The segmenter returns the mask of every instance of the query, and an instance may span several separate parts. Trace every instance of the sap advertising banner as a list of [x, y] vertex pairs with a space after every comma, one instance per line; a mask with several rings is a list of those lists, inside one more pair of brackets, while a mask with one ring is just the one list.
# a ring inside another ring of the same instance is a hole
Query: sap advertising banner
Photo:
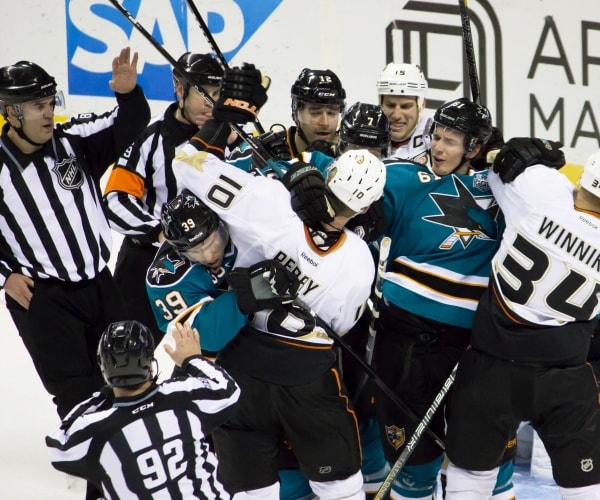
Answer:
[[[433, 109], [445, 100], [471, 95], [462, 42], [462, 32], [457, 0], [195, 0], [195, 4], [229, 63], [235, 65], [251, 61], [273, 79], [268, 101], [261, 115], [262, 124], [291, 123], [289, 88], [303, 67], [333, 69], [342, 79], [349, 101], [376, 102], [375, 80], [387, 61], [416, 62], [422, 66], [430, 84], [428, 108]], [[600, 8], [590, 9], [590, 1], [532, 0], [473, 0], [468, 4], [481, 92], [481, 102], [489, 107], [496, 123], [507, 136], [534, 135], [563, 141], [569, 162], [581, 163], [600, 147]], [[67, 112], [100, 111], [113, 104], [108, 86], [112, 58], [127, 44], [139, 52], [140, 81], [158, 114], [173, 97], [169, 63], [108, 0], [27, 0], [18, 2], [0, 1], [0, 17], [5, 20], [0, 37], [0, 66], [24, 59], [36, 61], [54, 75], [67, 98]], [[185, 0], [121, 0], [121, 5], [176, 59], [183, 51], [207, 52], [211, 50]]]

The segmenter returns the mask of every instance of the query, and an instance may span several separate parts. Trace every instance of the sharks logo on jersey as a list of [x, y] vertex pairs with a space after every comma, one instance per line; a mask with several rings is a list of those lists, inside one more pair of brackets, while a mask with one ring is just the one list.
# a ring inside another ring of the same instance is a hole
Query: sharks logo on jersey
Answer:
[[441, 213], [424, 217], [423, 219], [452, 229], [452, 233], [443, 240], [439, 247], [441, 249], [449, 249], [459, 242], [465, 249], [474, 239], [489, 240], [494, 240], [498, 238], [496, 220], [500, 209], [485, 182], [484, 187], [479, 180], [474, 179], [474, 185], [483, 191], [488, 190], [487, 194], [475, 197], [457, 176], [452, 175], [456, 194], [431, 193], [429, 195], [436, 205]]
[[150, 269], [150, 277], [155, 284], [160, 284], [162, 278], [166, 276], [172, 278], [177, 275], [177, 270], [189, 263], [184, 259], [181, 258], [174, 253], [166, 255], [166, 256], [158, 262], [158, 264]]

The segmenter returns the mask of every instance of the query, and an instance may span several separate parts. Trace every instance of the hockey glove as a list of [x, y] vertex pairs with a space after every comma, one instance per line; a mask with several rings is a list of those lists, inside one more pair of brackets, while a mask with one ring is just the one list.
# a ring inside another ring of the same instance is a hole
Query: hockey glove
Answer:
[[219, 97], [214, 106], [213, 113], [214, 118], [218, 120], [231, 123], [242, 124], [256, 120], [259, 109], [266, 103], [267, 99], [266, 87], [262, 85], [264, 80], [259, 70], [252, 64], [245, 63], [242, 67], [229, 68], [225, 70]]
[[283, 304], [292, 302], [296, 297], [300, 282], [296, 276], [279, 262], [272, 260], [265, 260], [247, 268], [236, 268], [231, 271], [228, 277], [228, 282], [235, 294], [239, 309], [245, 314], [250, 314], [260, 310], [273, 309]]
[[109, 385], [104, 385], [87, 400], [76, 407], [63, 419], [60, 428], [66, 432], [78, 418], [86, 414], [92, 413], [102, 409], [108, 409], [112, 404], [114, 400], [114, 394], [112, 389]]
[[523, 137], [518, 137], [511, 139], [504, 144], [495, 158], [493, 164], [493, 168], [494, 172], [498, 173], [502, 181], [505, 183], [511, 182], [529, 166], [537, 164], [541, 164], [556, 169], [562, 167], [565, 163], [564, 153], [559, 149], [563, 146], [560, 142], [550, 141], [543, 139]]
[[359, 214], [350, 219], [350, 220], [346, 225], [347, 228], [352, 230], [366, 242], [370, 243], [378, 239], [385, 232], [385, 217], [383, 207], [383, 197], [371, 204], [368, 210], [364, 213]]
[[287, 133], [285, 128], [278, 130], [271, 130], [266, 132], [254, 139], [260, 149], [260, 155], [253, 151], [252, 156], [252, 166], [256, 168], [263, 169], [268, 165], [264, 158], [271, 159], [275, 161], [288, 161], [292, 159], [291, 149], [287, 141]]
[[293, 209], [302, 221], [310, 227], [319, 227], [321, 222], [329, 222], [333, 221], [335, 214], [328, 197], [329, 193], [326, 183], [322, 175], [314, 165], [303, 162], [294, 163], [282, 179], [282, 181], [291, 194], [291, 204]]

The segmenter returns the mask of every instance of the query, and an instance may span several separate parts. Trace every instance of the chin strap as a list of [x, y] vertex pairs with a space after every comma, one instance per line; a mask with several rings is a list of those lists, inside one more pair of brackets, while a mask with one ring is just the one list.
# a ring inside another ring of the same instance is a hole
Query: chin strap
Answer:
[[28, 137], [27, 137], [23, 131], [22, 126], [22, 122], [20, 118], [19, 121], [21, 124], [21, 128], [17, 128], [11, 125], [10, 125], [16, 132], [18, 136], [30, 144], [37, 147], [41, 147], [45, 145], [45, 143], [38, 143], [32, 140]]

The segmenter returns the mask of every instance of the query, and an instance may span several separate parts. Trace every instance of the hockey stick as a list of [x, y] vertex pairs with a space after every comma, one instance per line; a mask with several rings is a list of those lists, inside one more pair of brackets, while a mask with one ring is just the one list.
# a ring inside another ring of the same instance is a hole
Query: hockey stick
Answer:
[[473, 102], [478, 103], [480, 95], [479, 82], [474, 51], [470, 22], [467, 7], [467, 0], [458, 0], [461, 19], [462, 28], [463, 44], [467, 63]]
[[453, 384], [455, 379], [458, 366], [458, 362], [454, 367], [438, 393], [435, 397], [432, 403], [402, 452], [388, 473], [382, 484], [375, 495], [374, 500], [384, 500], [389, 492], [393, 482], [404, 466], [416, 447], [423, 433], [428, 429], [428, 425]]
[[[197, 8], [193, 0], [187, 0], [188, 6], [194, 15], [205, 37], [223, 69], [230, 68], [227, 61], [217, 44], [201, 14]], [[263, 134], [265, 131], [262, 125], [257, 118], [254, 123], [259, 134]]]
[[[366, 362], [371, 365], [376, 335], [376, 322], [379, 317], [379, 306], [382, 296], [383, 277], [386, 270], [391, 244], [391, 237], [385, 236], [381, 241], [379, 249], [379, 256], [378, 260], [377, 273], [374, 286], [374, 294], [371, 301], [371, 315], [368, 327], [369, 334], [366, 346], [365, 355]], [[353, 400], [355, 404], [367, 381], [368, 376], [365, 372], [358, 385]]]
[[[310, 308], [306, 304], [296, 301], [297, 304], [311, 314], [315, 320], [317, 325], [324, 329], [326, 334], [337, 342], [339, 346], [351, 355], [362, 367], [384, 393], [411, 419], [415, 421], [419, 421], [419, 416], [403, 401], [399, 397], [377, 374], [351, 347], [321, 318]], [[443, 451], [445, 449], [443, 441], [432, 431], [428, 428], [423, 429], [436, 443]]]
[[[185, 70], [153, 36], [138, 22], [133, 17], [130, 12], [123, 7], [117, 0], [109, 0], [112, 5], [152, 44], [182, 76], [185, 81], [200, 93], [205, 100], [214, 106], [215, 102], [202, 87], [193, 82]], [[271, 160], [269, 153], [257, 143], [251, 135], [246, 133], [243, 129], [236, 124], [230, 123], [231, 127], [238, 136], [252, 147], [261, 160], [267, 163]]]

